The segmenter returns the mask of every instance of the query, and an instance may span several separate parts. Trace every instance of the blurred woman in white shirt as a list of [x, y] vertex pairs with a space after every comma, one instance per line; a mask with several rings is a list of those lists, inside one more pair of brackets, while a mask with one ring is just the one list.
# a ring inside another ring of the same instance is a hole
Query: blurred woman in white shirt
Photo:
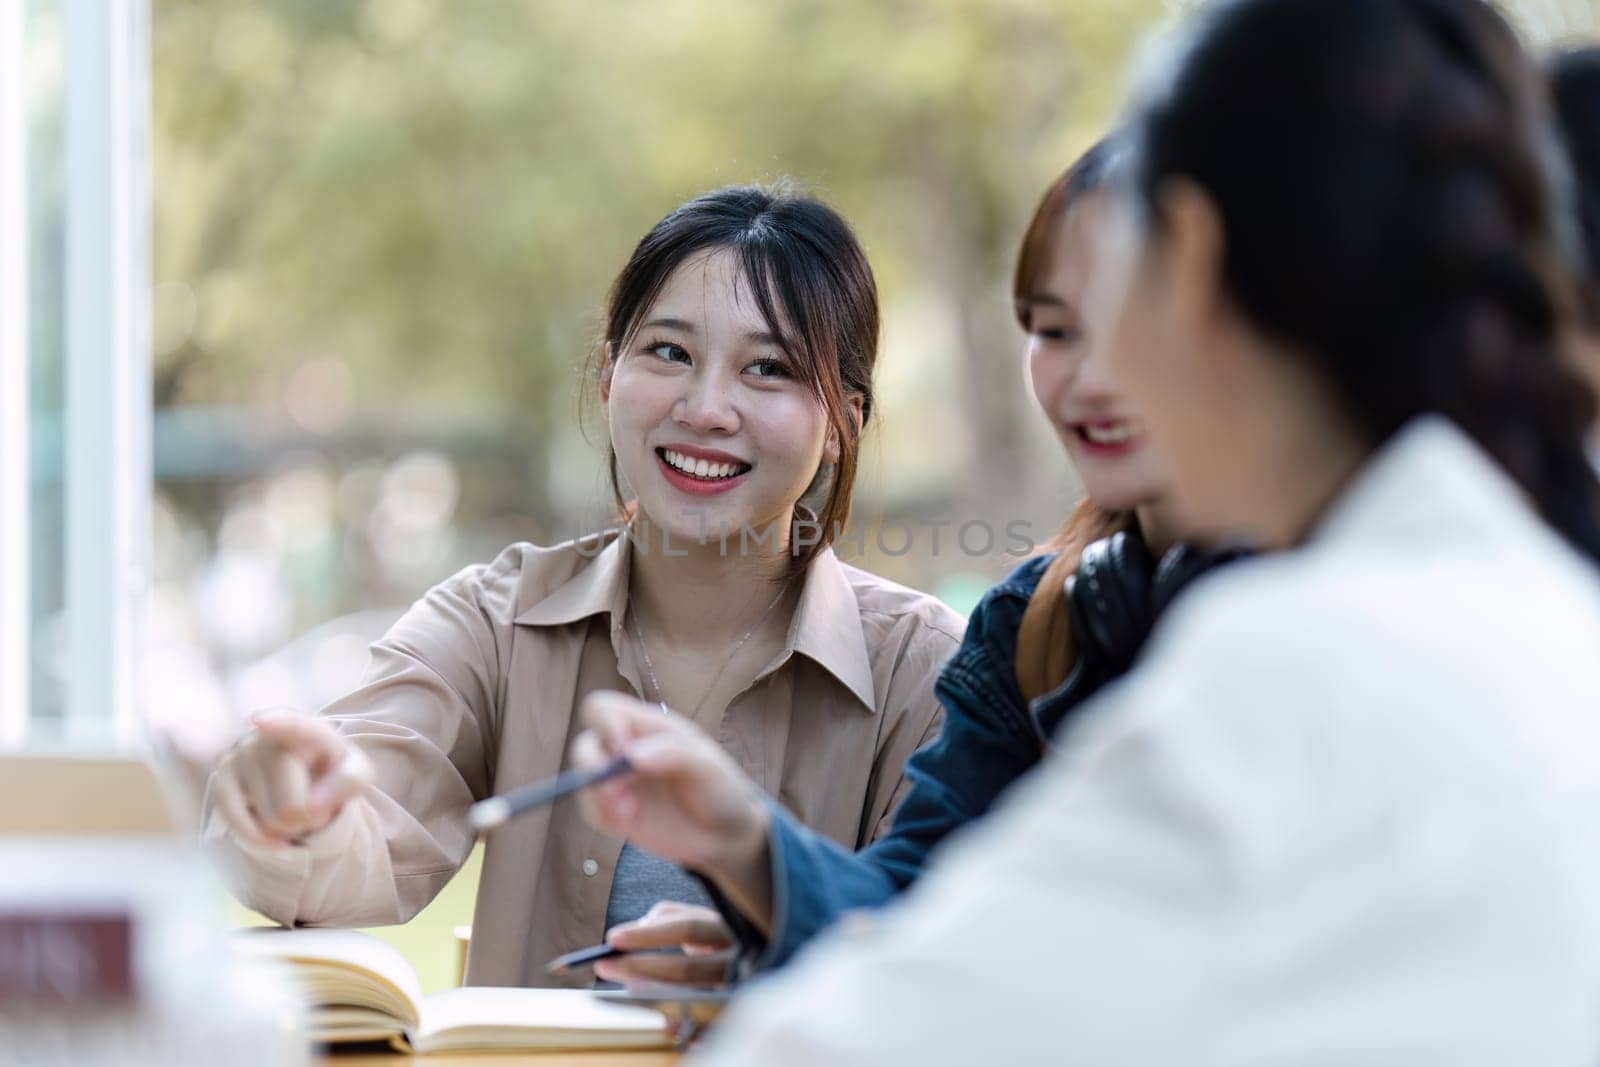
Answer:
[[1056, 739], [1058, 750], [989, 822], [935, 857], [924, 880], [874, 925], [823, 937], [731, 1011], [704, 1051], [713, 1064], [908, 1063], [1593, 1065], [1600, 1058], [1600, 489], [1582, 451], [1595, 400], [1559, 352], [1572, 290], [1555, 239], [1564, 205], [1548, 167], [1551, 134], [1538, 73], [1500, 16], [1483, 0], [1225, 0], [1207, 7], [1137, 105], [1119, 258], [1091, 298], [1115, 332], [1106, 357], [1168, 459], [1188, 534], [1243, 536], [1274, 552], [1202, 579], [1174, 606], [1131, 675], [1100, 694]]

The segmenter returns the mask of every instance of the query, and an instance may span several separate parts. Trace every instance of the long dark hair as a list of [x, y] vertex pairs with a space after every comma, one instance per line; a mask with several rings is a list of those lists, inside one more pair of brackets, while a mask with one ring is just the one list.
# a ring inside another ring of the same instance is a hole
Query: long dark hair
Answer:
[[1587, 328], [1600, 332], [1600, 45], [1559, 52], [1549, 63], [1549, 80], [1560, 131], [1570, 158], [1573, 181], [1574, 214], [1577, 221], [1581, 308]]
[[1224, 238], [1223, 275], [1228, 292], [1257, 328], [1302, 352], [1329, 385], [1346, 418], [1376, 446], [1416, 415], [1437, 411], [1460, 425], [1522, 485], [1548, 523], [1586, 553], [1600, 558], [1600, 488], [1582, 450], [1595, 402], [1560, 352], [1557, 338], [1570, 285], [1558, 247], [1559, 200], [1541, 76], [1504, 20], [1484, 0], [1221, 0], [1201, 14], [1168, 84], [1144, 101], [1135, 118], [1134, 188], [1159, 229], [1159, 189], [1177, 175], [1198, 184], [1218, 206]]
[[[781, 340], [797, 380], [815, 391], [841, 452], [816, 517], [820, 535], [791, 542], [790, 577], [797, 577], [847, 524], [859, 453], [860, 432], [873, 412], [873, 375], [879, 336], [879, 308], [875, 280], [865, 255], [849, 224], [832, 208], [786, 184], [738, 186], [711, 191], [684, 203], [658, 222], [641, 240], [610, 288], [597, 360], [617, 358], [632, 342], [641, 322], [673, 271], [698, 253], [722, 249], [731, 250], [770, 333]], [[607, 458], [613, 490], [622, 507], [622, 494], [615, 452], [610, 450]], [[860, 398], [860, 427], [851, 409], [850, 398]]]

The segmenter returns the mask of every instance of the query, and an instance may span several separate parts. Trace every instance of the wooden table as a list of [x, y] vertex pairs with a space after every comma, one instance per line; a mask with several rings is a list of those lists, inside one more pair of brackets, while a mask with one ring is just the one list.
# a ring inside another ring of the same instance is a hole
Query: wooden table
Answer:
[[424, 1056], [366, 1052], [351, 1054], [331, 1053], [313, 1058], [314, 1067], [400, 1067], [413, 1064], [423, 1067], [672, 1067], [680, 1061], [678, 1052], [657, 1050], [651, 1051], [577, 1052], [483, 1052], [437, 1053]]

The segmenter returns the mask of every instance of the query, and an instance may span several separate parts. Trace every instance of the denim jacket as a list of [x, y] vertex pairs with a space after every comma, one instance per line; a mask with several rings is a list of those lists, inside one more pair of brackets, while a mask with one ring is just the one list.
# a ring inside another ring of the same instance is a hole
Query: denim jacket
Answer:
[[876, 907], [886, 902], [917, 879], [930, 853], [955, 829], [986, 814], [1003, 791], [1041, 760], [1042, 748], [1014, 671], [1017, 635], [1025, 609], [1052, 556], [1027, 560], [986, 593], [970, 617], [964, 641], [938, 677], [935, 691], [946, 712], [942, 728], [934, 740], [911, 756], [905, 767], [913, 786], [896, 813], [888, 834], [856, 853], [802, 825], [775, 802], [771, 802], [770, 846], [774, 889], [772, 927], [765, 939], [715, 890], [711, 896], [746, 948], [765, 943], [753, 957], [753, 969], [777, 966], [847, 910]]

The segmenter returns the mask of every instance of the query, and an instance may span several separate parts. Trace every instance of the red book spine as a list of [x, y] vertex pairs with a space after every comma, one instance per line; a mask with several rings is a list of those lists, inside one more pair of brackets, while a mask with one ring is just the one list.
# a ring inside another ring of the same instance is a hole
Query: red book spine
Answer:
[[132, 956], [132, 923], [129, 915], [39, 911], [0, 913], [0, 1010], [20, 1006], [47, 1007], [100, 1006], [133, 1000], [136, 992]]

